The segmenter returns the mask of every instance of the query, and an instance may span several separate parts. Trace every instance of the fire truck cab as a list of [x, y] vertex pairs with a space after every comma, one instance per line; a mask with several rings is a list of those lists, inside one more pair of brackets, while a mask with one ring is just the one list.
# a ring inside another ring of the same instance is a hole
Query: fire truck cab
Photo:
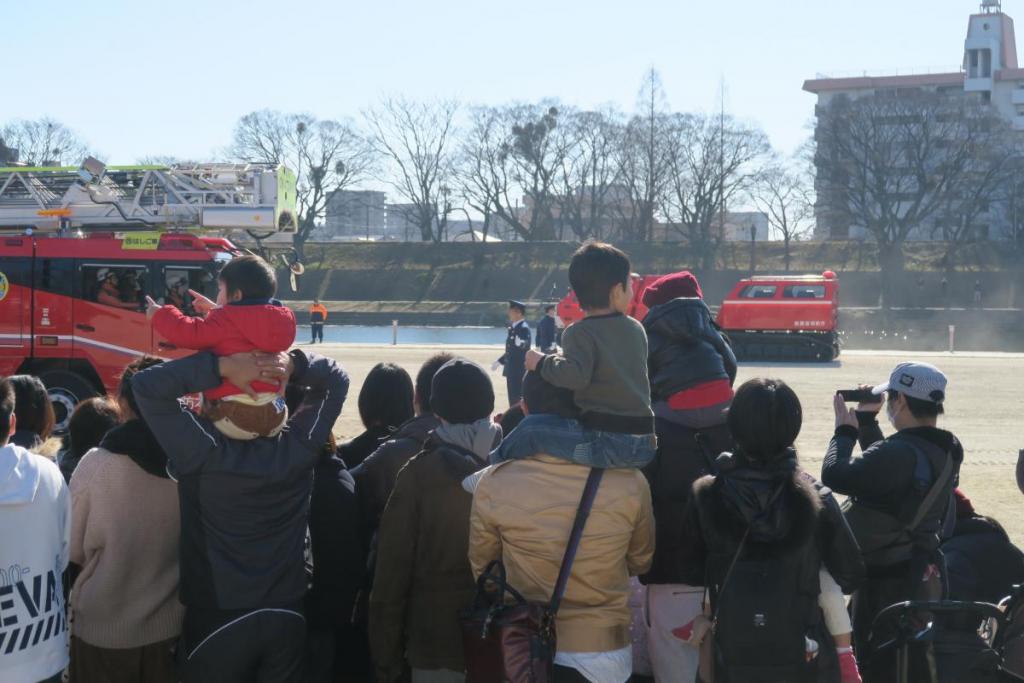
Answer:
[[0, 374], [31, 374], [39, 376], [49, 390], [57, 416], [58, 429], [63, 430], [73, 408], [80, 400], [116, 390], [124, 366], [143, 353], [170, 359], [189, 353], [175, 348], [153, 330], [145, 314], [145, 295], [159, 302], [177, 305], [187, 314], [195, 314], [189, 289], [216, 300], [218, 271], [238, 250], [227, 240], [182, 233], [145, 234], [129, 233], [122, 235], [95, 233], [80, 237], [13, 235], [0, 237]]

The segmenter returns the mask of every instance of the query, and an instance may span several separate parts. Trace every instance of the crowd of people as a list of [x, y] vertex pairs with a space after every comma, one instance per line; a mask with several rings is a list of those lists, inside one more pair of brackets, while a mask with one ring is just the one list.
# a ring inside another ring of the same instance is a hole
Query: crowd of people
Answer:
[[[633, 295], [628, 256], [609, 244], [590, 242], [574, 254], [568, 276], [586, 317], [563, 332], [560, 347], [549, 309], [534, 349], [523, 303], [511, 301], [509, 339], [501, 360], [512, 406], [497, 415], [491, 375], [469, 359], [436, 353], [412, 376], [397, 364], [379, 363], [368, 373], [356, 401], [364, 432], [339, 445], [332, 433], [348, 394], [349, 378], [338, 362], [293, 347], [296, 319], [275, 297], [274, 270], [257, 257], [236, 258], [222, 269], [216, 302], [189, 291], [197, 316], [147, 299], [147, 311], [159, 333], [196, 354], [172, 362], [144, 356], [125, 367], [116, 396], [86, 400], [74, 410], [64, 442], [53, 437], [54, 413], [39, 379], [19, 375], [0, 382], [0, 680], [12, 683], [246, 682], [521, 683], [529, 669], [554, 682], [624, 683], [628, 681], [747, 683], [895, 681], [899, 665], [912, 682], [973, 681], [965, 657], [944, 661], [941, 636], [900, 642], [905, 625], [976, 638], [980, 619], [940, 620], [912, 604], [899, 624], [877, 617], [893, 603], [946, 599], [998, 602], [1024, 581], [1024, 558], [995, 519], [978, 514], [958, 482], [965, 451], [954, 434], [940, 428], [947, 378], [929, 363], [901, 363], [886, 380], [864, 387], [854, 408], [836, 394], [835, 430], [818, 477], [803, 468], [795, 448], [804, 412], [797, 394], [780, 378], [755, 378], [736, 387], [737, 360], [704, 302], [698, 280], [687, 271], [662, 277], [641, 295], [649, 311], [641, 323], [623, 314]], [[512, 625], [507, 597], [532, 616]], [[178, 399], [202, 393], [203, 409], [193, 413]], [[877, 418], [882, 411], [895, 431], [885, 438]], [[507, 625], [514, 637], [484, 637]]]

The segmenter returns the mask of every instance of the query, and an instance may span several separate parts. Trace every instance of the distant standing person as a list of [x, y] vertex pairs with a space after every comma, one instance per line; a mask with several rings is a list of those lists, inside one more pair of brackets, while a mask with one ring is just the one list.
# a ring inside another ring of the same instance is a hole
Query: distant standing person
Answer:
[[321, 303], [319, 299], [315, 297], [310, 310], [311, 338], [311, 344], [315, 344], [318, 338], [321, 344], [323, 342], [323, 328], [328, 316], [327, 308]]
[[545, 306], [544, 315], [538, 323], [536, 342], [538, 348], [544, 353], [551, 353], [555, 352], [557, 331], [555, 317], [555, 306], [550, 304]]
[[940, 290], [942, 302], [943, 307], [948, 308], [950, 307], [949, 292], [949, 285], [947, 277], [943, 276], [943, 277], [940, 283]]
[[974, 290], [973, 299], [975, 308], [982, 308], [982, 286], [980, 280], [976, 280], [974, 286]]
[[917, 304], [919, 308], [923, 308], [927, 307], [927, 302], [925, 288], [925, 280], [923, 275], [918, 275], [916, 283], [917, 285]]
[[521, 400], [523, 378], [526, 370], [525, 361], [526, 353], [531, 347], [531, 332], [528, 324], [525, 320], [525, 303], [510, 299], [508, 311], [509, 323], [505, 349], [505, 354], [492, 365], [492, 369], [496, 370], [499, 364], [505, 367], [503, 373], [506, 379], [508, 398], [510, 407], [516, 405]]

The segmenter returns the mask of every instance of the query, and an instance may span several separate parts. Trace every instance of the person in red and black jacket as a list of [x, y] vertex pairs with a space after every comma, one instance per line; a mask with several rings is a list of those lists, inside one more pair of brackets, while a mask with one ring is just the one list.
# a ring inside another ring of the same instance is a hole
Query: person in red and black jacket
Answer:
[[681, 570], [689, 555], [679, 532], [695, 481], [710, 472], [709, 464], [719, 453], [732, 450], [732, 441], [724, 417], [732, 400], [737, 364], [732, 350], [714, 324], [697, 279], [687, 270], [662, 277], [646, 288], [641, 299], [650, 309], [643, 322], [649, 341], [648, 366], [658, 446], [656, 458], [643, 470], [650, 484], [655, 516], [657, 542], [651, 570], [642, 578], [650, 595], [648, 648], [656, 677], [674, 680], [692, 680], [697, 668], [697, 651], [674, 637], [670, 630], [700, 614], [703, 588], [687, 584]]

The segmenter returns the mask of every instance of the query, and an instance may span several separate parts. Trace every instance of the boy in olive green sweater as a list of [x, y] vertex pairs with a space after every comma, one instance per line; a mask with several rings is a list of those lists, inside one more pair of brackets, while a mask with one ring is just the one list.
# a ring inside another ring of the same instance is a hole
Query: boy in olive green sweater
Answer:
[[573, 255], [569, 270], [570, 283], [585, 313], [585, 318], [564, 330], [562, 354], [543, 355], [532, 350], [527, 354], [526, 366], [552, 385], [572, 390], [579, 413], [578, 421], [547, 415], [529, 415], [492, 456], [494, 461], [525, 457], [542, 452], [593, 467], [642, 467], [653, 459], [656, 447], [647, 365], [648, 348], [646, 334], [641, 324], [625, 314], [632, 296], [631, 268], [628, 256], [611, 245], [588, 241]]

